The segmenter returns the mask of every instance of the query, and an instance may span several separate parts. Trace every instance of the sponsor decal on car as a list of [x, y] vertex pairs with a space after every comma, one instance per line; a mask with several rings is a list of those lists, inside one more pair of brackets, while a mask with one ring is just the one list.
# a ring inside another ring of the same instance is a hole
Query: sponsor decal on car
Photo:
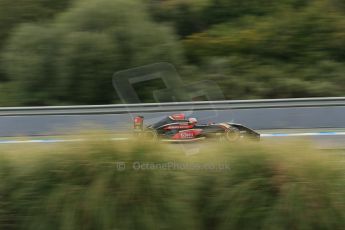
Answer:
[[188, 129], [193, 128], [193, 125], [184, 124], [180, 125], [169, 125], [163, 128], [166, 130], [181, 129]]
[[190, 139], [194, 138], [202, 132], [202, 129], [190, 129], [192, 130], [187, 130], [181, 131], [176, 134], [171, 138], [173, 139]]

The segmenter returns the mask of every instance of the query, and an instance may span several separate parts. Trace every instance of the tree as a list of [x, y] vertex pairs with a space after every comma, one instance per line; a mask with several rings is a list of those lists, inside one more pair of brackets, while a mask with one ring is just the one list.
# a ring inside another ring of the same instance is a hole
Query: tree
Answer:
[[[43, 21], [51, 18], [57, 13], [65, 9], [73, 0], [60, 0], [56, 2], [43, 0], [17, 0], [15, 3], [11, 0], [0, 0], [0, 53], [2, 49], [6, 40], [11, 32], [15, 27], [21, 23], [40, 21]], [[7, 81], [6, 77], [1, 68], [0, 69], [0, 81]]]
[[26, 24], [22, 25], [14, 31], [2, 56], [2, 65], [10, 79], [15, 82], [18, 98], [22, 104], [31, 105], [39, 105], [63, 103], [74, 104], [90, 104], [113, 103], [115, 92], [112, 86], [112, 75], [116, 71], [156, 62], [166, 61], [178, 64], [181, 60], [180, 50], [173, 32], [168, 27], [152, 22], [146, 11], [145, 6], [138, 1], [114, 0], [87, 0], [79, 1], [65, 12], [58, 15], [53, 21], [43, 24]]

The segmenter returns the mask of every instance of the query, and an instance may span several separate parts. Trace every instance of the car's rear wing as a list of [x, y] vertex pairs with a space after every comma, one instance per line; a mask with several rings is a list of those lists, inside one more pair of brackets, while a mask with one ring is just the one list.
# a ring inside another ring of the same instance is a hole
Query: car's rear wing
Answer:
[[133, 127], [135, 131], [143, 131], [144, 127], [143, 124], [144, 126], [144, 117], [142, 116], [136, 116], [133, 121]]

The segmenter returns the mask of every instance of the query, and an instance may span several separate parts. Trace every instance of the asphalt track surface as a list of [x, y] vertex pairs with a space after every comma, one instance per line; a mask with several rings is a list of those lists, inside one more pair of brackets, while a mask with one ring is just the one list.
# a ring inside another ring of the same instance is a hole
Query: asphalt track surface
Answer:
[[[256, 130], [279, 129], [312, 129], [327, 128], [331, 129], [338, 128], [345, 128], [345, 121], [344, 117], [345, 111], [345, 106], [339, 106], [335, 107], [319, 107], [285, 108], [255, 108], [245, 109], [223, 110], [212, 109], [201, 111], [175, 111], [174, 113], [184, 112], [187, 116], [198, 118], [199, 123], [220, 122], [232, 122], [242, 124]], [[32, 136], [57, 135], [63, 135], [71, 133], [77, 130], [89, 130], [92, 128], [111, 131], [126, 131], [131, 129], [133, 118], [139, 113], [124, 113], [122, 114], [95, 114], [91, 115], [87, 114], [73, 115], [22, 115], [14, 116], [12, 115], [0, 116], [0, 137]], [[141, 113], [145, 118], [145, 124], [150, 124], [156, 122], [166, 116], [172, 114], [172, 112], [150, 112], [148, 113]]]
[[[304, 140], [312, 143], [316, 148], [321, 149], [345, 149], [345, 129], [325, 130], [321, 129], [315, 130], [306, 129], [300, 130], [290, 129], [288, 130], [259, 130], [261, 137], [261, 141], [275, 141], [298, 140]], [[62, 135], [60, 136], [43, 136], [27, 137], [5, 138], [0, 138], [0, 145], [27, 144], [46, 144], [57, 143], [80, 142], [86, 142], [91, 140], [87, 138], [82, 138], [75, 136]], [[120, 134], [116, 134], [116, 135], [108, 137], [107, 138], [113, 141], [124, 141], [129, 139], [128, 135]]]

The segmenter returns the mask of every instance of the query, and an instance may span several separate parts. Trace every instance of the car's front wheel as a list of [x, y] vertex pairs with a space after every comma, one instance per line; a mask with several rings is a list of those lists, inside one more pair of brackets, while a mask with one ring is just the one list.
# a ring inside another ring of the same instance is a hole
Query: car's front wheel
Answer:
[[238, 141], [241, 137], [239, 129], [238, 129], [234, 127], [232, 127], [228, 128], [225, 132], [225, 139], [229, 142], [234, 142]]

